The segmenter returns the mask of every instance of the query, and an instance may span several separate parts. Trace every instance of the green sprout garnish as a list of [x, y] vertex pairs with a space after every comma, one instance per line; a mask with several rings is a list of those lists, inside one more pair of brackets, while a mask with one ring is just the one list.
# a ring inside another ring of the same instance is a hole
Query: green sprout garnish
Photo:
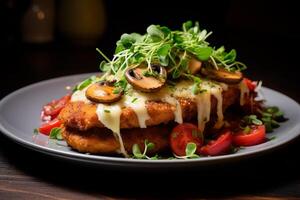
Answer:
[[133, 157], [131, 158], [139, 159], [143, 159], [156, 160], [160, 157], [157, 155], [156, 155], [152, 157], [147, 156], [147, 151], [154, 149], [155, 145], [154, 143], [150, 142], [146, 139], [144, 142], [144, 149], [143, 153], [142, 153], [138, 144], [134, 144], [132, 147]]
[[236, 52], [234, 49], [228, 52], [226, 52], [223, 46], [217, 49], [211, 46], [206, 40], [212, 33], [200, 28], [199, 23], [197, 22], [188, 21], [182, 24], [182, 30], [170, 30], [167, 26], [154, 25], [150, 25], [147, 29], [145, 34], [143, 35], [137, 33], [123, 34], [120, 39], [116, 44], [115, 54], [112, 59], [109, 59], [101, 50], [97, 49], [100, 55], [104, 58], [99, 67], [102, 72], [105, 72], [102, 79], [109, 77], [116, 81], [115, 86], [118, 87], [114, 92], [116, 93], [127, 90], [128, 85], [124, 75], [126, 70], [140, 66], [145, 66], [147, 71], [143, 72], [145, 76], [152, 76], [156, 77], [157, 73], [153, 71], [151, 65], [153, 64], [157, 64], [165, 67], [168, 72], [168, 79], [175, 80], [182, 77], [191, 79], [194, 83], [193, 92], [195, 95], [201, 91], [201, 81], [193, 78], [189, 78], [191, 74], [188, 65], [190, 59], [194, 57], [199, 60], [206, 63], [216, 68], [223, 68], [229, 71], [239, 71], [245, 69], [246, 67], [243, 63], [236, 61]]
[[274, 128], [278, 128], [280, 126], [279, 122], [286, 120], [284, 117], [284, 113], [281, 111], [280, 111], [278, 107], [274, 106], [270, 107], [268, 107], [263, 109], [261, 112], [261, 119], [263, 122], [266, 128], [267, 133], [268, 132], [272, 132]]
[[61, 130], [62, 132], [61, 128], [55, 127], [56, 128], [52, 128], [49, 136], [51, 140], [52, 139], [63, 140], [63, 138], [61, 134]]
[[189, 159], [200, 158], [200, 156], [196, 154], [195, 153], [197, 149], [197, 145], [194, 143], [191, 142], [187, 144], [186, 147], [185, 151], [186, 155], [184, 156], [173, 155], [176, 157], [174, 158], [183, 159]]

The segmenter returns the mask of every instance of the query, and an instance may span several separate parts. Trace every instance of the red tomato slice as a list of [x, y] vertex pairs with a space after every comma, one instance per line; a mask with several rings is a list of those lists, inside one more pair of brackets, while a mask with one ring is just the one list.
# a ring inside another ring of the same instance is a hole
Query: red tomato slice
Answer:
[[71, 97], [69, 94], [57, 100], [54, 100], [44, 106], [41, 114], [42, 120], [47, 121], [51, 120], [57, 117], [60, 112], [65, 106], [69, 101]]
[[197, 148], [199, 148], [202, 146], [203, 142], [203, 138], [201, 138], [201, 134], [199, 130], [195, 125], [188, 123], [184, 123], [178, 125], [173, 129], [171, 134], [170, 135], [170, 140], [171, 148], [174, 153], [179, 156], [184, 156], [186, 155], [185, 148], [186, 150], [186, 145], [191, 142], [196, 144]]
[[228, 152], [231, 146], [232, 142], [232, 135], [231, 131], [226, 130], [215, 140], [210, 141], [207, 145], [203, 146], [198, 152], [199, 154], [213, 156], [220, 155], [224, 154]]
[[266, 134], [265, 127], [264, 125], [261, 125], [257, 126], [252, 126], [250, 131], [249, 133], [245, 133], [242, 131], [239, 132], [233, 136], [233, 141], [235, 145], [240, 146], [250, 146], [259, 144], [264, 142], [266, 138]]
[[254, 91], [256, 87], [256, 83], [247, 78], [245, 78], [243, 79], [244, 83], [246, 83], [247, 86], [249, 90], [253, 92]]
[[39, 128], [39, 132], [45, 134], [45, 135], [49, 135], [52, 129], [56, 127], [60, 127], [61, 123], [57, 118], [53, 120], [44, 124], [42, 124]]

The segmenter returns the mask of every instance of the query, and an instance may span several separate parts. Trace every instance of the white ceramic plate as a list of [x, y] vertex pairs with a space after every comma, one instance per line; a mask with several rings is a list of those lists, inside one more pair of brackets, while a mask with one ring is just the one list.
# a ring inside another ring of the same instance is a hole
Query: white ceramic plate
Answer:
[[275, 139], [259, 145], [245, 148], [234, 154], [212, 157], [205, 157], [197, 159], [185, 160], [141, 160], [84, 154], [72, 150], [63, 142], [58, 142], [54, 140], [49, 140], [48, 137], [42, 135], [34, 136], [33, 129], [39, 126], [40, 122], [40, 110], [45, 103], [52, 99], [58, 98], [64, 95], [68, 92], [66, 86], [73, 86], [77, 83], [92, 75], [93, 74], [81, 74], [52, 79], [27, 86], [12, 93], [1, 100], [0, 105], [0, 129], [2, 133], [11, 139], [20, 144], [31, 149], [57, 157], [87, 163], [91, 163], [106, 166], [141, 167], [153, 168], [170, 167], [199, 166], [244, 158], [250, 156], [254, 156], [273, 149], [288, 142], [297, 137], [300, 133], [300, 107], [298, 103], [283, 94], [267, 88], [262, 90], [267, 101], [267, 105], [275, 105], [284, 111], [285, 115], [289, 120], [281, 124], [280, 128], [276, 129], [273, 133], [268, 134], [268, 137], [276, 137]]

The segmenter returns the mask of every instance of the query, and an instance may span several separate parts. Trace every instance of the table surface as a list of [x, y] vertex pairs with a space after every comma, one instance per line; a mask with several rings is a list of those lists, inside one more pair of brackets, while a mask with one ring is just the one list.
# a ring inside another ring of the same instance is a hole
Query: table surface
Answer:
[[[283, 198], [292, 199], [300, 199], [300, 155], [300, 138], [296, 139], [289, 144], [267, 154], [232, 163], [228, 163], [217, 166], [210, 166], [193, 169], [154, 171], [111, 169], [107, 169], [91, 166], [84, 166], [79, 164], [56, 159], [50, 156], [27, 149], [11, 141], [0, 134], [0, 199], [87, 199], [150, 198], [191, 198], [250, 199], [279, 199]], [[17, 60], [10, 60], [15, 67], [22, 63], [27, 66], [27, 71], [21, 71], [16, 75], [21, 81], [8, 88], [4, 88], [2, 96], [16, 89], [29, 83], [56, 76], [66, 74], [93, 71], [98, 61], [95, 57], [94, 51], [90, 52], [76, 52], [76, 49], [67, 55], [56, 53], [43, 52], [39, 49], [35, 49], [22, 54]], [[250, 76], [265, 80], [264, 85], [280, 91], [300, 102], [300, 96], [298, 92], [297, 77], [294, 73], [281, 72], [278, 68], [273, 68], [271, 74], [269, 68], [256, 69], [249, 72]], [[82, 66], [87, 63], [89, 67], [82, 71]], [[269, 63], [260, 62], [251, 64], [266, 65]], [[8, 68], [8, 73], [12, 73], [16, 69]], [[77, 59], [69, 63], [71, 56]], [[61, 66], [67, 66], [61, 70]], [[66, 59], [61, 61], [58, 59]]]

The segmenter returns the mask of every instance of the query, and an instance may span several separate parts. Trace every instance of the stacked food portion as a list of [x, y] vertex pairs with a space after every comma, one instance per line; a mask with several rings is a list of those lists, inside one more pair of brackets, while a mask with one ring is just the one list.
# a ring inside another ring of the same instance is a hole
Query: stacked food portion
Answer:
[[182, 25], [182, 30], [173, 31], [164, 26], [154, 25], [149, 26], [146, 33], [142, 35], [137, 33], [123, 34], [117, 44], [114, 56], [111, 60], [97, 49], [105, 60], [100, 63], [101, 74], [88, 78], [76, 86], [70, 98], [62, 107], [56, 120], [59, 121], [60, 132], [64, 140], [74, 149], [80, 152], [107, 155], [122, 155], [126, 157], [156, 159], [172, 155], [176, 158], [195, 158], [201, 156], [211, 156], [232, 153], [237, 147], [255, 145], [266, 141], [266, 127], [268, 130], [278, 125], [276, 119], [282, 118], [282, 114], [276, 107], [264, 108], [261, 99], [257, 99], [257, 92], [260, 87], [260, 83], [251, 81], [243, 77], [242, 70], [247, 69], [244, 64], [236, 60], [236, 50], [226, 52], [224, 47], [216, 48], [210, 45], [205, 39], [212, 33], [200, 28], [199, 24], [188, 21]]

